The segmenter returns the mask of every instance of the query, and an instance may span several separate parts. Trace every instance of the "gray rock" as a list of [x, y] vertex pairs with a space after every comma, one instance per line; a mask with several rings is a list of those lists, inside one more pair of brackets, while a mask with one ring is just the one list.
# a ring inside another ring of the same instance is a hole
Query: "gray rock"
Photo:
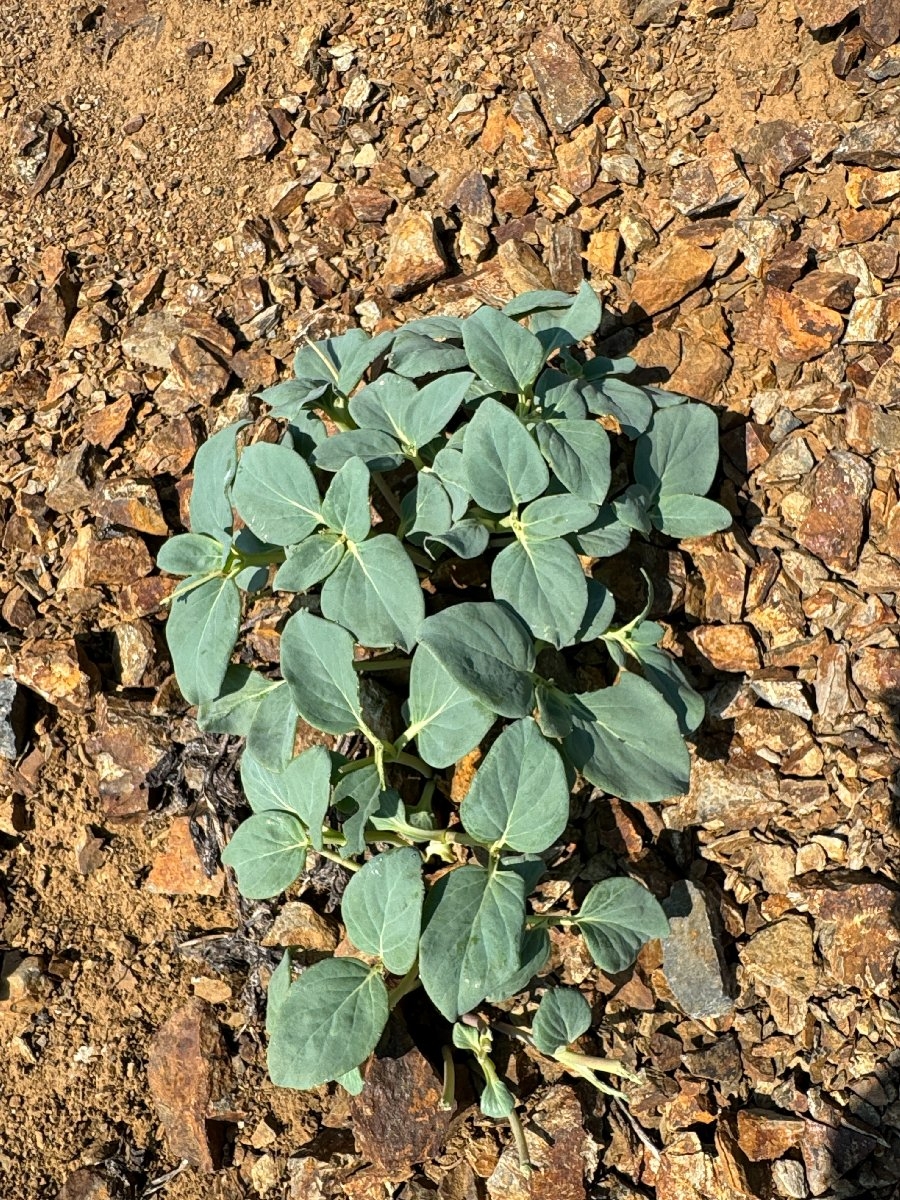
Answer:
[[21, 751], [25, 738], [25, 715], [26, 703], [24, 690], [12, 679], [3, 677], [0, 681], [0, 756], [9, 759], [15, 759]]
[[721, 962], [703, 892], [690, 881], [678, 881], [662, 905], [670, 922], [671, 934], [662, 940], [664, 973], [678, 1004], [687, 1015], [694, 1018], [722, 1017], [733, 1010], [733, 1001], [726, 991]]
[[589, 59], [582, 55], [559, 25], [551, 25], [538, 35], [526, 56], [527, 61], [532, 70], [539, 90], [543, 112], [558, 133], [566, 133], [578, 125], [606, 99], [606, 93], [597, 70]]
[[861, 123], [844, 137], [835, 150], [833, 157], [835, 161], [860, 165], [876, 168], [896, 166], [900, 158], [900, 117], [885, 117]]

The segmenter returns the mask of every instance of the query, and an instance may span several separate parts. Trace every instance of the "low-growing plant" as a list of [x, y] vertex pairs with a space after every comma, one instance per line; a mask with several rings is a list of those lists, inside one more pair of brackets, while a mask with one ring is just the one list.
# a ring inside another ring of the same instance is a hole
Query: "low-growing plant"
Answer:
[[[530, 912], [528, 902], [568, 824], [571, 792], [579, 779], [625, 800], [656, 801], [684, 792], [690, 773], [685, 738], [702, 719], [703, 703], [661, 641], [664, 630], [644, 611], [616, 625], [616, 597], [593, 576], [598, 561], [624, 551], [633, 535], [701, 536], [728, 526], [729, 512], [706, 497], [718, 463], [717, 422], [709, 408], [626, 379], [636, 364], [578, 349], [600, 326], [601, 304], [587, 283], [575, 296], [541, 290], [466, 317], [430, 317], [372, 337], [359, 329], [300, 348], [291, 380], [261, 393], [279, 441], [254, 440], [248, 420], [212, 436], [196, 454], [189, 532], [169, 539], [158, 556], [161, 568], [187, 577], [174, 594], [166, 631], [178, 681], [202, 729], [243, 736], [242, 784], [251, 811], [222, 855], [247, 898], [275, 898], [298, 880], [311, 852], [340, 863], [351, 873], [340, 911], [356, 954], [319, 961], [293, 980], [289, 953], [270, 979], [267, 1016], [269, 1072], [276, 1084], [305, 1089], [336, 1080], [355, 1093], [395, 1003], [419, 984], [484, 1076], [483, 1111], [515, 1122], [514, 1099], [492, 1065], [485, 1008], [522, 992], [548, 966], [551, 925], [578, 930], [599, 969], [616, 973], [630, 966], [643, 942], [668, 931], [662, 908], [648, 890], [627, 877], [596, 882], [575, 911]], [[498, 1024], [601, 1088], [598, 1072], [625, 1069], [570, 1049], [591, 1024], [589, 1006], [577, 991], [552, 989], [544, 993], [531, 1028]], [[267, 589], [286, 598], [280, 631], [280, 678], [233, 661], [245, 596]], [[449, 799], [453, 766], [479, 748], [483, 757], [459, 807]], [[294, 752], [298, 718], [341, 741]]]

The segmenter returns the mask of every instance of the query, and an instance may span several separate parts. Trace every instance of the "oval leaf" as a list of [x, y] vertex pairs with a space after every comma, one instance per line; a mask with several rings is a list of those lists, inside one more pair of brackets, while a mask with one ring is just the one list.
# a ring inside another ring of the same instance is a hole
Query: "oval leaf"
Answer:
[[591, 1025], [591, 1008], [581, 993], [571, 988], [552, 988], [543, 994], [532, 1025], [532, 1038], [537, 1049], [544, 1053], [552, 1055], [558, 1050], [568, 1046], [584, 1034]]
[[402, 848], [377, 854], [352, 876], [343, 894], [341, 910], [348, 937], [358, 949], [381, 959], [388, 971], [395, 975], [404, 975], [415, 961], [418, 948], [424, 892], [421, 855], [413, 848]]
[[478, 505], [492, 513], [508, 513], [518, 505], [533, 499], [545, 490], [549, 482], [549, 471], [541, 453], [531, 436], [513, 412], [495, 400], [488, 398], [482, 402], [467, 428], [462, 452], [468, 489]]
[[298, 819], [287, 812], [270, 811], [253, 815], [239, 826], [222, 854], [222, 863], [234, 869], [241, 894], [250, 899], [267, 899], [278, 895], [287, 889], [304, 870], [308, 843], [306, 831]]
[[585, 940], [592, 958], [600, 969], [612, 974], [625, 970], [633, 963], [642, 945], [650, 939], [666, 937], [669, 933], [668, 921], [660, 904], [648, 890], [633, 880], [624, 877], [605, 880], [591, 888], [575, 919], [575, 923]]
[[381, 976], [357, 959], [344, 957], [325, 960], [306, 969], [296, 983], [292, 984], [271, 1025], [268, 1052], [269, 1075], [276, 1086], [309, 1089], [345, 1076], [367, 1059], [377, 1045], [388, 1019], [388, 994]]
[[349, 544], [341, 562], [324, 583], [321, 594], [322, 613], [329, 619], [350, 629], [361, 643], [369, 647], [399, 646], [408, 652], [413, 649], [425, 614], [424, 598], [415, 568], [399, 540], [391, 534], [382, 534], [358, 544]]
[[285, 445], [258, 443], [247, 448], [241, 456], [233, 488], [234, 503], [245, 522], [258, 537], [277, 546], [287, 546], [300, 542], [322, 523], [321, 502], [313, 475], [303, 458]]
[[564, 831], [569, 816], [569, 792], [564, 765], [560, 754], [541, 734], [533, 719], [529, 718], [510, 725], [500, 735], [487, 753], [461, 806], [460, 817], [467, 832], [486, 844], [504, 846], [526, 853], [537, 853], [548, 848]]
[[175, 535], [163, 544], [157, 557], [157, 565], [159, 569], [175, 575], [201, 575], [220, 571], [224, 565], [226, 553], [221, 541], [207, 535], [195, 533]]
[[281, 667], [300, 715], [318, 729], [331, 733], [344, 733], [356, 730], [362, 723], [358, 677], [353, 667], [354, 638], [346, 629], [302, 610], [287, 620], [281, 639]]
[[478, 745], [495, 719], [492, 711], [451, 675], [426, 646], [419, 645], [413, 658], [410, 674], [409, 724], [404, 736], [407, 741], [416, 741], [419, 755], [431, 766], [441, 768], [449, 767]]
[[240, 592], [231, 578], [214, 578], [175, 598], [166, 623], [166, 636], [179, 686], [188, 703], [196, 704], [213, 699], [217, 696], [225, 678], [232, 652], [239, 633], [241, 606]]
[[472, 369], [495, 390], [507, 393], [523, 393], [532, 386], [544, 362], [545, 352], [539, 340], [514, 320], [494, 309], [484, 306], [464, 321], [462, 329], [463, 345]]
[[494, 561], [491, 572], [491, 588], [496, 599], [505, 602], [525, 621], [535, 638], [548, 642], [559, 648], [572, 642], [582, 623], [588, 603], [587, 585], [583, 569], [573, 548], [560, 538], [552, 541], [517, 542], [503, 549]]

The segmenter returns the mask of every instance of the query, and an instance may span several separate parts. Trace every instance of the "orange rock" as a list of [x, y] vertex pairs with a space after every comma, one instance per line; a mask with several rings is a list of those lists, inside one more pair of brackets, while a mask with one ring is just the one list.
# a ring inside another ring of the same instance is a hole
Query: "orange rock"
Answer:
[[648, 266], [639, 267], [635, 273], [631, 298], [635, 305], [651, 316], [670, 308], [701, 285], [715, 262], [715, 256], [701, 247], [679, 240]]
[[206, 873], [198, 856], [190, 834], [190, 819], [186, 815], [173, 819], [164, 848], [157, 856], [144, 886], [147, 891], [169, 895], [220, 896], [224, 883], [224, 875], [219, 869], [211, 879]]
[[742, 624], [701, 626], [691, 631], [690, 637], [700, 652], [717, 670], [739, 672], [751, 671], [760, 668], [760, 656], [750, 628]]

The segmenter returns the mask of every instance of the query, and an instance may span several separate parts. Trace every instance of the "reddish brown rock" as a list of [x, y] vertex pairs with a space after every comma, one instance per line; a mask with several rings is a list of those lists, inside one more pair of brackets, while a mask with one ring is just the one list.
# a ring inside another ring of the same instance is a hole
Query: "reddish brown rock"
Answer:
[[46, 498], [47, 505], [56, 512], [67, 513], [86, 506], [90, 503], [92, 492], [92, 469], [90, 448], [87, 442], [83, 442], [61, 458], [47, 487]]
[[390, 225], [391, 236], [382, 281], [383, 290], [389, 298], [398, 299], [423, 288], [445, 275], [447, 270], [446, 258], [437, 236], [434, 221], [430, 214], [404, 209]]
[[794, 285], [793, 292], [811, 303], [841, 312], [846, 311], [853, 302], [855, 289], [858, 283], [857, 277], [846, 273], [821, 270], [815, 270]]
[[574, 196], [579, 196], [591, 189], [599, 170], [603, 141], [601, 132], [597, 126], [591, 125], [578, 131], [570, 140], [559, 145], [556, 150], [556, 156], [559, 182]]
[[863, 0], [860, 9], [860, 26], [868, 41], [879, 47], [892, 47], [900, 38], [900, 0]]
[[698, 216], [720, 208], [728, 208], [739, 202], [749, 191], [749, 184], [732, 151], [724, 147], [678, 169], [674, 176], [671, 198], [672, 205], [685, 216]]
[[819, 948], [834, 978], [840, 985], [887, 996], [890, 990], [894, 965], [900, 945], [900, 930], [897, 925], [897, 916], [900, 911], [900, 890], [879, 881], [858, 881], [857, 877], [836, 872], [827, 877], [823, 887], [802, 891], [802, 897], [815, 919]]
[[652, 263], [636, 270], [631, 295], [632, 303], [650, 316], [670, 308], [701, 285], [715, 263], [715, 256], [702, 248], [681, 240], [675, 242]]
[[804, 489], [812, 503], [797, 531], [797, 541], [832, 570], [852, 571], [858, 561], [872, 481], [871, 467], [862, 459], [846, 451], [833, 451], [815, 469]]
[[743, 1153], [753, 1162], [772, 1161], [781, 1158], [791, 1150], [798, 1147], [803, 1137], [805, 1123], [801, 1118], [788, 1114], [766, 1109], [742, 1108], [737, 1113], [737, 1139]]
[[378, 223], [383, 222], [394, 205], [394, 199], [379, 188], [364, 185], [349, 190], [346, 194], [346, 198], [356, 219], [362, 222], [373, 222]]
[[746, 328], [741, 324], [740, 338], [765, 347], [772, 356], [793, 363], [807, 362], [822, 355], [841, 338], [844, 327], [840, 315], [832, 310], [810, 302], [798, 295], [769, 287], [754, 310], [755, 326]]
[[126, 702], [101, 694], [96, 705], [96, 733], [86, 742], [86, 748], [92, 759], [97, 776], [97, 789], [106, 814], [112, 819], [127, 819], [144, 815], [148, 809], [151, 791], [162, 784], [173, 757], [173, 746], [164, 721], [143, 714], [134, 702]]
[[185, 1160], [207, 1174], [221, 1168], [226, 1119], [235, 1119], [227, 1094], [230, 1086], [230, 1064], [220, 1027], [210, 1006], [199, 998], [193, 998], [175, 1012], [154, 1036], [147, 1063], [147, 1076], [151, 1095], [165, 1129], [169, 1150], [173, 1158]]
[[[586, 1181], [592, 1178], [597, 1163], [597, 1146], [583, 1127], [584, 1120], [581, 1107], [575, 1092], [565, 1085], [557, 1085], [546, 1091], [536, 1104], [529, 1105], [529, 1112], [522, 1117], [529, 1159], [534, 1167], [534, 1174], [528, 1178], [522, 1171], [515, 1146], [509, 1141], [486, 1184], [489, 1200], [537, 1200], [539, 1196], [562, 1200], [587, 1200], [588, 1193]], [[536, 1187], [534, 1180], [541, 1180]]]
[[716, 670], [736, 672], [755, 671], [761, 664], [759, 652], [749, 626], [741, 624], [699, 626], [690, 632], [690, 636], [699, 651]]
[[727, 379], [732, 366], [730, 357], [717, 346], [706, 340], [684, 338], [681, 362], [677, 369], [666, 382], [665, 386], [669, 390], [708, 402], [714, 399]]
[[155, 489], [151, 483], [124, 478], [120, 478], [104, 484], [100, 490], [96, 502], [98, 513], [111, 523], [155, 536], [167, 536], [169, 531]]
[[550, 272], [532, 248], [523, 242], [512, 239], [500, 245], [497, 257], [504, 279], [515, 294], [537, 289], [546, 289], [552, 287]]
[[126, 394], [112, 403], [91, 411], [82, 420], [82, 433], [87, 442], [93, 445], [98, 445], [105, 449], [109, 449], [126, 426], [133, 404], [131, 396]]
[[76, 1170], [69, 1175], [58, 1195], [58, 1200], [124, 1200], [126, 1193], [121, 1183], [98, 1168], [84, 1167]]
[[817, 986], [820, 972], [816, 964], [812, 928], [803, 916], [788, 916], [760, 930], [740, 950], [741, 963], [753, 983], [778, 990], [799, 1001], [807, 1001]]
[[74, 639], [60, 637], [51, 639], [27, 639], [16, 652], [13, 675], [17, 682], [35, 692], [51, 704], [67, 710], [83, 710], [90, 706], [92, 692], [98, 677], [95, 668], [84, 659]]
[[365, 1085], [362, 1092], [349, 1101], [358, 1151], [389, 1179], [398, 1180], [408, 1178], [414, 1164], [432, 1160], [442, 1151], [452, 1112], [440, 1108], [442, 1082], [432, 1066], [416, 1047], [395, 1017], [375, 1056], [365, 1069]]
[[876, 209], [867, 209], [858, 210], [848, 209], [841, 212], [839, 216], [839, 223], [844, 243], [849, 245], [867, 242], [878, 235], [887, 225], [891, 218], [890, 212]]
[[[278, 140], [274, 126], [266, 109], [260, 105], [254, 105], [247, 111], [237, 145], [236, 154], [237, 159], [245, 159], [265, 156], [274, 148]], [[222, 88], [214, 99], [218, 99], [222, 93]]]
[[900, 161], [900, 117], [887, 116], [863, 121], [846, 134], [835, 150], [833, 157], [835, 161], [860, 165], [873, 168], [896, 167]]
[[190, 819], [187, 815], [174, 818], [167, 836], [165, 846], [156, 856], [144, 886], [145, 890], [166, 895], [220, 896], [224, 885], [224, 874], [220, 869], [211, 877], [207, 875], [199, 858], [190, 833]]
[[794, 0], [797, 13], [811, 30], [817, 31], [833, 27], [841, 22], [851, 13], [856, 11], [859, 6], [860, 0]]
[[523, 91], [517, 94], [505, 124], [506, 141], [526, 166], [535, 169], [549, 169], [555, 164], [547, 130], [528, 93]]
[[302, 901], [284, 903], [280, 909], [275, 921], [263, 940], [264, 946], [294, 947], [302, 950], [323, 953], [334, 952], [340, 939], [340, 932], [334, 921], [318, 912], [310, 905]]
[[134, 460], [136, 469], [141, 473], [153, 478], [166, 474], [178, 477], [187, 470], [197, 449], [198, 441], [193, 425], [187, 416], [178, 416], [147, 430], [146, 438], [138, 447]]
[[858, 653], [852, 665], [851, 671], [854, 682], [866, 698], [873, 701], [894, 704], [900, 699], [900, 650], [896, 649], [873, 647], [864, 647]]
[[776, 120], [755, 125], [750, 136], [746, 157], [748, 161], [758, 164], [765, 179], [770, 183], [777, 186], [785, 175], [790, 174], [810, 159], [813, 148], [813, 133], [810, 126], [797, 124], [787, 120]]
[[576, 47], [559, 25], [551, 25], [538, 35], [526, 56], [538, 86], [542, 110], [557, 132], [566, 133], [579, 124], [604, 101], [605, 95], [597, 69]]

